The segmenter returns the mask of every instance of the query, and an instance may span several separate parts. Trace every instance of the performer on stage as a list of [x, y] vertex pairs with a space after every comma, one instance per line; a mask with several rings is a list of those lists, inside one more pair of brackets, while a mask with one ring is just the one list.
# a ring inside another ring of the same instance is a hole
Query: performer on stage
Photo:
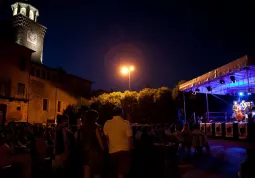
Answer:
[[238, 101], [234, 101], [233, 104], [233, 108], [232, 106], [233, 113], [232, 118], [236, 118], [236, 117], [238, 113], [239, 106], [237, 102]]
[[242, 111], [245, 116], [245, 119], [248, 119], [249, 108], [248, 107], [245, 101], [246, 100], [242, 100], [241, 104], [240, 104]]

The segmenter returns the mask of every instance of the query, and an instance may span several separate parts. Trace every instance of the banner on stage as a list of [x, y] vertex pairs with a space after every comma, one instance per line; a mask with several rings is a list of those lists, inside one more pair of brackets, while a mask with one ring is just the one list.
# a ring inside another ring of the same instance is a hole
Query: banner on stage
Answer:
[[233, 123], [226, 123], [225, 125], [226, 137], [233, 137]]
[[218, 137], [222, 136], [222, 124], [220, 123], [215, 123], [215, 136], [219, 136]]
[[238, 127], [239, 139], [246, 139], [248, 135], [248, 130], [247, 123], [244, 123], [240, 122], [239, 124], [238, 122]]
[[206, 123], [206, 133], [208, 136], [212, 136], [212, 123]]
[[206, 127], [205, 129], [205, 123], [200, 123], [200, 130], [204, 132], [205, 132]]

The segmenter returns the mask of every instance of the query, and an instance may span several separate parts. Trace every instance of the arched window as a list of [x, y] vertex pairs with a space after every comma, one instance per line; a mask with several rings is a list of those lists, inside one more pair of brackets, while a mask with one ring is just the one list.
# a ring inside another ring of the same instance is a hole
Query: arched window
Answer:
[[32, 20], [34, 20], [34, 13], [31, 9], [29, 13], [29, 18]]
[[26, 16], [26, 9], [27, 8], [23, 7], [20, 9], [20, 13], [25, 16]]
[[17, 6], [16, 8], [14, 8], [13, 12], [13, 16], [17, 15], [18, 10]]

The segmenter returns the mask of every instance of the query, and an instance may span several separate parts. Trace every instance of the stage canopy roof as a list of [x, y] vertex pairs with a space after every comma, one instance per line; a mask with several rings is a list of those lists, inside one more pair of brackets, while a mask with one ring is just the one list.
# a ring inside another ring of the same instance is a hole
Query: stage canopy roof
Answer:
[[182, 91], [187, 92], [208, 93], [223, 95], [228, 94], [232, 95], [241, 94], [246, 94], [255, 93], [255, 58], [246, 55], [238, 59], [218, 68], [211, 71], [198, 77], [184, 83], [179, 86], [179, 90]]

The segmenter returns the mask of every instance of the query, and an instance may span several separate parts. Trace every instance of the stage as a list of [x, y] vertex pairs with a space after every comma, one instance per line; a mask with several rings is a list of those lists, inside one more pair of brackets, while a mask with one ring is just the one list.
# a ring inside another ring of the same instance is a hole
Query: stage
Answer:
[[[200, 123], [200, 129], [206, 132], [207, 136], [217, 137], [221, 137], [241, 139], [247, 139], [249, 132], [250, 125], [254, 125], [255, 108], [252, 99], [255, 95], [255, 58], [246, 55], [225, 65], [211, 71], [198, 77], [186, 82], [182, 83], [179, 87], [179, 91], [183, 92], [183, 107], [185, 120], [188, 124], [186, 113], [186, 107], [190, 107], [186, 105], [185, 93], [191, 93], [194, 95], [201, 93], [201, 94], [205, 94], [206, 108], [203, 120], [204, 123]], [[227, 95], [237, 97], [236, 101], [232, 101], [233, 103], [233, 110], [231, 115], [229, 111], [223, 112], [210, 112], [208, 97], [208, 95], [213, 95], [220, 98], [220, 95]], [[223, 119], [219, 121], [212, 115], [215, 113], [220, 113], [218, 117]], [[247, 123], [249, 114], [249, 124]], [[241, 121], [243, 122], [236, 122]]]
[[228, 122], [224, 123], [200, 123], [200, 130], [204, 131], [208, 137], [219, 138], [227, 138], [232, 139], [247, 140], [249, 135], [249, 134], [253, 134], [254, 130], [254, 125], [253, 123], [239, 122]]

